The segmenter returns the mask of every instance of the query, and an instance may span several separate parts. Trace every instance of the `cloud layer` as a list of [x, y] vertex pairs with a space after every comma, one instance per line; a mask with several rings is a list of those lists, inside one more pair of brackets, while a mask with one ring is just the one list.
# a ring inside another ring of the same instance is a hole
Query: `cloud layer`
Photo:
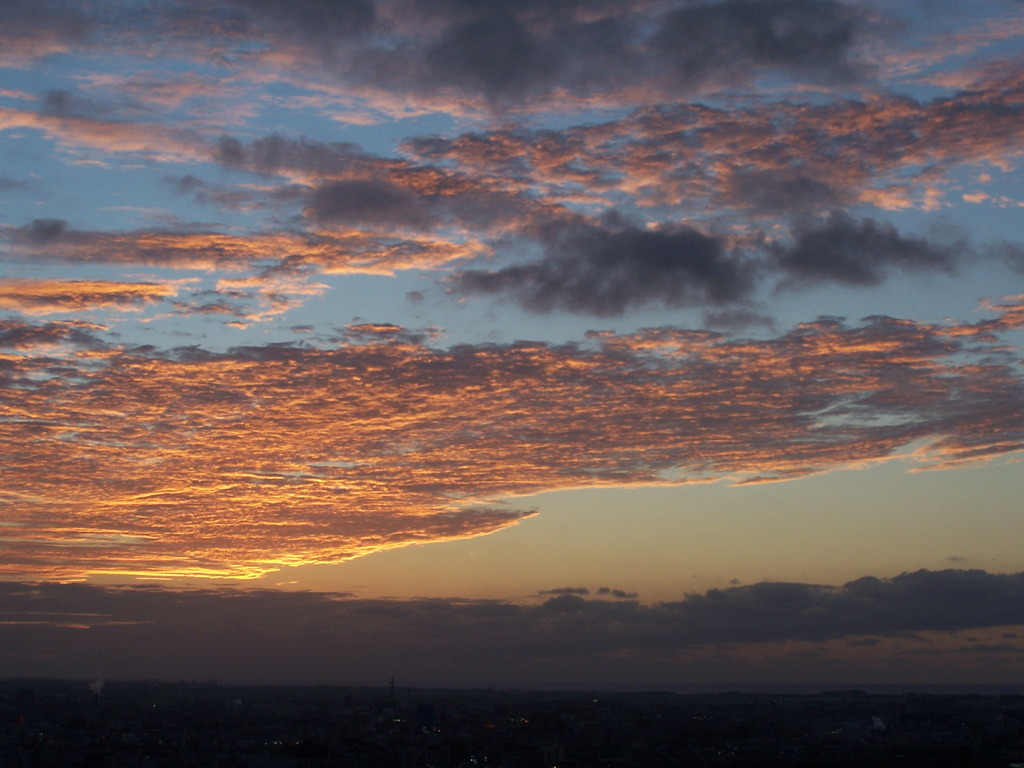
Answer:
[[147, 283], [122, 283], [107, 281], [73, 281], [0, 279], [0, 309], [15, 310], [29, 315], [59, 313], [68, 313], [100, 308], [134, 309], [176, 295], [176, 286]]
[[158, 676], [173, 679], [249, 679], [384, 684], [392, 675], [405, 684], [489, 685], [630, 684], [663, 688], [684, 682], [741, 682], [736, 676], [779, 683], [800, 679], [835, 684], [853, 659], [881, 676], [895, 670], [929, 683], [960, 681], [950, 661], [971, 666], [977, 679], [1006, 684], [1024, 680], [1024, 574], [992, 574], [981, 571], [948, 570], [907, 573], [885, 579], [869, 576], [838, 586], [772, 582], [689, 595], [679, 601], [649, 605], [604, 594], [581, 596], [568, 589], [534, 602], [443, 600], [368, 600], [345, 594], [214, 590], [174, 592], [145, 588], [114, 589], [83, 585], [0, 583], [0, 673], [23, 675], [58, 669], [63, 676], [85, 678], [100, 669], [111, 679]]
[[998, 316], [973, 324], [929, 325], [879, 316], [855, 327], [825, 318], [764, 342], [665, 327], [629, 335], [595, 334], [585, 346], [535, 343], [464, 345], [441, 350], [395, 326], [359, 326], [335, 349], [284, 345], [249, 346], [218, 354], [193, 347], [165, 351], [111, 346], [72, 326], [9, 325], [3, 337], [17, 353], [3, 358], [2, 439], [7, 462], [2, 496], [11, 508], [4, 526], [5, 573], [25, 577], [141, 572], [247, 576], [288, 564], [338, 561], [390, 547], [484, 534], [514, 523], [527, 513], [498, 503], [503, 499], [571, 486], [661, 484], [720, 477], [745, 482], [787, 478], [885, 459], [915, 449], [923, 462], [942, 466], [1019, 451], [1024, 445], [1024, 392], [1017, 355], [999, 347], [999, 334], [1022, 325], [1020, 298], [991, 308]]
[[[971, 89], [925, 101], [889, 94], [821, 103], [761, 100], [739, 110], [686, 102], [641, 108], [621, 118], [558, 130], [515, 126], [458, 135], [413, 137], [403, 143], [404, 157], [375, 155], [349, 143], [326, 143], [274, 133], [249, 140], [197, 129], [195, 121], [144, 122], [148, 112], [62, 90], [44, 93], [38, 108], [0, 108], [0, 126], [41, 131], [73, 154], [143, 157], [150, 162], [207, 164], [262, 178], [259, 184], [193, 174], [167, 176], [172, 191], [224, 212], [257, 214], [277, 224], [247, 231], [189, 224], [121, 231], [92, 231], [55, 217], [4, 226], [0, 238], [8, 243], [5, 259], [141, 265], [179, 269], [255, 272], [284, 261], [316, 272], [385, 274], [412, 269], [438, 270], [446, 289], [468, 296], [504, 296], [531, 311], [617, 316], [639, 308], [731, 305], [737, 310], [776, 287], [871, 286], [896, 274], [949, 273], [983, 263], [1018, 265], [1018, 244], [979, 242], [949, 225], [944, 232], [908, 232], [886, 220], [894, 211], [942, 211], [956, 197], [1006, 206], [1016, 203], [981, 192], [963, 192], [962, 174], [984, 166], [1008, 171], [1024, 152], [1018, 127], [1024, 107], [1020, 69], [1008, 66], [984, 75]], [[756, 3], [770, 17], [786, 4]]]

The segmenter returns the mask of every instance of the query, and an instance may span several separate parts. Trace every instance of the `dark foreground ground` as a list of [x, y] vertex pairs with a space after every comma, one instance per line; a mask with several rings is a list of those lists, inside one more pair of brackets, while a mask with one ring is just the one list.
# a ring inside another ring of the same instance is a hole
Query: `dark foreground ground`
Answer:
[[46, 766], [102, 768], [129, 766], [220, 768], [253, 766], [401, 768], [474, 766], [540, 768], [703, 766], [1006, 766], [1024, 762], [1024, 695], [873, 695], [855, 690], [812, 695], [617, 693], [217, 685], [213, 683], [107, 683], [97, 697], [86, 682], [0, 681], [0, 768]]

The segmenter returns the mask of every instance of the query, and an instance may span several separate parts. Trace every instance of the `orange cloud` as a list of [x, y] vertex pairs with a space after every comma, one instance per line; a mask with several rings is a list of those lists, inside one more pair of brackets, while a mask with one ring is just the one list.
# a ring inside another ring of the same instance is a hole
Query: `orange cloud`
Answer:
[[147, 304], [155, 303], [176, 295], [178, 290], [176, 285], [164, 283], [129, 283], [106, 281], [73, 281], [17, 279], [0, 279], [0, 308], [14, 310], [33, 315], [74, 312], [102, 308], [114, 308], [124, 310], [136, 310]]
[[[1024, 449], [1024, 415], [1018, 358], [994, 336], [1010, 319], [942, 327], [879, 317], [855, 328], [832, 320], [803, 325], [782, 336], [761, 342], [665, 328], [624, 336], [596, 335], [586, 347], [525, 343], [433, 348], [422, 338], [385, 326], [353, 326], [350, 343], [334, 349], [269, 345], [218, 353], [189, 348], [173, 352], [98, 349], [91, 341], [59, 357], [34, 353], [30, 334], [22, 333], [21, 352], [4, 358], [4, 397], [0, 399], [0, 449], [5, 455], [3, 573], [28, 578], [79, 578], [89, 573], [136, 573], [248, 577], [286, 565], [333, 562], [396, 546], [485, 534], [513, 524], [527, 514], [502, 500], [565, 487], [660, 484], [719, 478], [743, 481], [790, 478], [893, 457], [911, 446], [928, 445], [917, 457], [935, 467], [1004, 455]], [[1018, 299], [993, 307], [1009, 319], [1022, 312]]]
[[196, 160], [204, 159], [208, 152], [198, 137], [189, 131], [170, 127], [157, 123], [98, 120], [77, 116], [51, 115], [23, 110], [0, 108], [0, 130], [19, 128], [32, 128], [43, 132], [63, 145], [69, 147], [83, 147], [118, 153], [139, 153], [166, 161]]
[[825, 211], [861, 200], [885, 209], [934, 208], [951, 168], [964, 164], [989, 163], [1007, 170], [1024, 152], [1020, 128], [1023, 86], [1019, 61], [1000, 68], [1000, 77], [973, 90], [925, 102], [893, 95], [822, 104], [783, 102], [761, 104], [738, 111], [688, 103], [641, 109], [622, 119], [559, 130], [506, 128], [447, 139], [432, 137], [409, 140], [404, 147], [412, 156], [435, 162], [453, 162], [465, 173], [507, 189], [540, 194], [550, 201], [575, 202], [582, 193], [604, 198], [610, 205], [616, 193], [626, 195], [640, 206], [686, 205], [692, 214], [712, 214], [729, 207], [764, 216], [812, 208]]

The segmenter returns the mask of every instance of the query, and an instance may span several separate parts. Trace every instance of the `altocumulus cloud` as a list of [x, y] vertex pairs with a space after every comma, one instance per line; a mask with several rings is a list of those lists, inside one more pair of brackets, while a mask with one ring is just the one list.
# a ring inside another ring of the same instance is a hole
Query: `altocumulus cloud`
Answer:
[[787, 248], [775, 244], [770, 250], [781, 268], [797, 281], [822, 281], [829, 280], [856, 285], [880, 284], [891, 270], [917, 271], [932, 270], [950, 271], [969, 250], [964, 242], [941, 243], [921, 238], [904, 237], [891, 225], [881, 224], [867, 219], [855, 220], [843, 214], [833, 214], [824, 224], [796, 229], [794, 242]]
[[[1005, 166], [1024, 150], [1018, 128], [1021, 116], [1020, 79], [993, 76], [967, 91], [925, 102], [894, 96], [816, 104], [772, 101], [750, 106], [741, 113], [692, 103], [647, 107], [615, 120], [554, 131], [516, 126], [451, 138], [427, 137], [406, 141], [403, 152], [430, 162], [371, 155], [354, 145], [272, 135], [245, 141], [226, 135], [210, 140], [189, 129], [136, 121], [147, 113], [67, 90], [48, 91], [35, 111], [1, 108], [0, 125], [40, 129], [65, 145], [152, 156], [211, 160], [228, 168], [279, 177], [272, 185], [215, 188], [193, 175], [182, 188], [210, 204], [297, 209], [304, 228], [236, 235], [210, 231], [86, 232], [58, 219], [42, 219], [0, 232], [17, 257], [238, 270], [283, 253], [326, 271], [388, 273], [404, 268], [448, 269], [454, 261], [498, 253], [502, 266], [459, 268], [446, 284], [464, 295], [505, 295], [531, 310], [616, 315], [644, 306], [738, 305], [768, 281], [779, 280], [789, 287], [828, 282], [857, 286], [878, 284], [894, 273], [951, 272], [984, 251], [963, 241], [910, 235], [872, 218], [854, 219], [843, 209], [863, 203], [886, 209], [934, 208], [953, 179], [952, 169], [977, 162]], [[664, 11], [699, 18], [711, 31], [745, 25], [768, 59], [799, 65], [798, 45], [814, 26], [840, 50], [859, 23], [836, 3], [767, 1], [722, 3]], [[620, 202], [631, 212], [662, 209], [653, 221], [631, 223], [614, 214], [589, 220], [572, 211], [573, 204]], [[482, 11], [475, 7], [434, 20], [438, 29], [473, 21]], [[1001, 259], [1018, 267], [1019, 245], [1005, 244]], [[548, 11], [526, 5], [515, 12], [535, 22]], [[272, 13], [261, 4], [239, 4], [233, 13]], [[739, 212], [749, 218], [738, 234], [730, 217]], [[748, 21], [738, 21], [748, 6], [758, 8]], [[807, 12], [802, 22], [789, 24], [796, 11]], [[558, 23], [577, 18], [565, 9]]]
[[[893, 457], [914, 442], [918, 459], [942, 467], [1024, 449], [1024, 396], [1017, 353], [1001, 345], [1000, 333], [1024, 325], [1020, 299], [985, 307], [996, 316], [973, 324], [930, 325], [880, 316], [853, 327], [829, 317], [762, 341], [667, 327], [623, 335], [594, 333], [586, 344], [469, 344], [443, 349], [428, 345], [429, 336], [388, 325], [356, 325], [337, 349], [287, 344], [241, 347], [227, 352], [96, 345], [100, 328], [73, 324], [7, 323], [0, 340], [21, 352], [3, 359], [0, 447], [5, 456], [4, 492], [19, 500], [6, 519], [2, 570], [12, 577], [138, 572], [247, 577], [289, 565], [336, 562], [395, 546], [486, 534], [514, 524], [531, 513], [500, 501], [555, 488], [676, 483], [722, 477], [738, 482], [777, 480]], [[67, 440], [85, 430], [93, 439]]]

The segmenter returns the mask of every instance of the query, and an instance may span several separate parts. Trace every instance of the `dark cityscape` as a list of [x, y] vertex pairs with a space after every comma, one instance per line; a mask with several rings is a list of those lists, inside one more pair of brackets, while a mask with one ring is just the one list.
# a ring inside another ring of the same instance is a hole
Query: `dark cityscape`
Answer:
[[877, 693], [845, 689], [815, 693], [711, 693], [552, 691], [405, 688], [395, 684], [373, 687], [236, 685], [214, 682], [156, 682], [9, 680], [0, 685], [0, 768], [43, 768], [48, 766], [205, 768], [292, 767], [427, 768], [607, 768], [614, 766], [1008, 766], [1024, 764], [1024, 693]]

